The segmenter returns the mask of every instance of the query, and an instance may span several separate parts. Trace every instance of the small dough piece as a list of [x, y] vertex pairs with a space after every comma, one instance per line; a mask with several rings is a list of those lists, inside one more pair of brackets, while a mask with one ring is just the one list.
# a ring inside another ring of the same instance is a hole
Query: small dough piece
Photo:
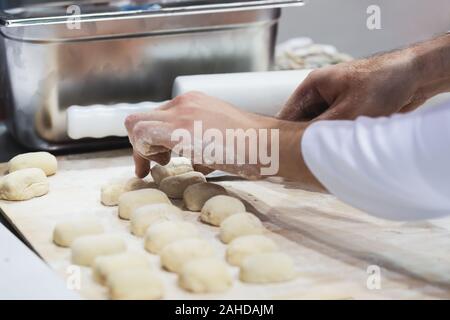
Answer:
[[250, 283], [270, 283], [287, 281], [293, 279], [295, 276], [295, 272], [294, 263], [291, 257], [284, 253], [278, 252], [274, 252], [270, 253], [262, 253], [251, 255], [243, 260], [240, 270], [240, 280]]
[[126, 220], [129, 220], [134, 210], [139, 207], [150, 204], [165, 203], [169, 204], [171, 203], [166, 194], [159, 190], [155, 189], [142, 189], [140, 190], [130, 191], [125, 193], [120, 196], [119, 201], [119, 217]]
[[163, 203], [161, 204], [155, 204], [147, 205], [137, 208], [132, 214], [130, 223], [130, 227], [131, 231], [134, 235], [142, 237], [145, 233], [149, 226], [157, 222], [166, 221], [173, 221], [181, 219], [181, 210], [177, 207], [170, 204]]
[[99, 220], [91, 217], [82, 217], [84, 218], [72, 219], [64, 221], [57, 224], [54, 229], [53, 234], [53, 242], [59, 246], [64, 247], [70, 247], [74, 240], [82, 236], [99, 234], [104, 232], [104, 229]]
[[27, 200], [47, 194], [49, 191], [49, 183], [47, 177], [42, 169], [36, 168], [29, 168], [12, 172], [0, 179], [0, 199], [15, 201], [20, 201]]
[[202, 182], [206, 182], [206, 178], [202, 173], [193, 171], [174, 176], [167, 177], [161, 181], [159, 186], [160, 190], [167, 194], [170, 198], [179, 199], [183, 198], [183, 194], [187, 187], [191, 185], [196, 184]]
[[114, 184], [109, 184], [102, 187], [101, 190], [101, 203], [106, 206], [114, 206], [118, 205], [119, 199], [120, 196], [125, 192], [124, 187], [124, 185], [120, 183], [112, 183]]
[[126, 192], [148, 188], [151, 188], [157, 186], [153, 182], [149, 182], [138, 178], [132, 178], [124, 183], [114, 183], [103, 186], [101, 190], [101, 201], [103, 205], [108, 206], [117, 206], [119, 202], [119, 199], [122, 194]]
[[201, 211], [200, 220], [211, 225], [220, 226], [221, 222], [231, 215], [238, 213], [245, 212], [246, 210], [244, 204], [240, 200], [233, 197], [228, 196], [224, 195], [219, 195], [211, 198], [205, 203]]
[[72, 263], [83, 266], [91, 266], [94, 262], [95, 258], [104, 255], [109, 255], [118, 253], [126, 251], [126, 245], [124, 241], [121, 237], [117, 235], [107, 234], [102, 234], [98, 235], [94, 235], [84, 236], [78, 238], [74, 240], [71, 246], [72, 258]]
[[229, 264], [236, 266], [240, 266], [243, 260], [247, 257], [254, 254], [269, 252], [275, 252], [279, 250], [275, 242], [269, 238], [262, 235], [248, 235], [237, 238], [230, 242], [227, 247], [226, 254], [226, 259]]
[[152, 181], [148, 181], [135, 177], [132, 178], [126, 181], [125, 186], [125, 190], [126, 192], [131, 191], [143, 189], [148, 188], [156, 188], [156, 184]]
[[214, 254], [214, 250], [208, 241], [201, 239], [192, 238], [190, 239], [182, 239], [169, 244], [165, 246], [160, 255], [161, 261], [162, 266], [169, 271], [179, 273], [181, 270], [184, 264], [194, 259], [212, 257]]
[[232, 286], [232, 278], [227, 266], [223, 261], [213, 258], [199, 258], [188, 262], [184, 265], [179, 276], [179, 285], [184, 289], [196, 293], [200, 293], [223, 292]]
[[94, 261], [93, 269], [93, 273], [94, 279], [98, 282], [102, 284], [106, 283], [111, 274], [119, 271], [132, 269], [137, 268], [148, 268], [150, 265], [148, 260], [145, 254], [136, 252], [124, 252], [120, 253], [111, 255], [97, 257]]
[[203, 182], [188, 186], [185, 190], [183, 195], [184, 203], [188, 210], [196, 212], [201, 210], [204, 205], [206, 201], [215, 196], [220, 195], [227, 195], [226, 189], [220, 185], [212, 183], [207, 182]]
[[174, 176], [193, 171], [194, 170], [192, 165], [191, 160], [183, 157], [173, 157], [167, 165], [163, 166], [157, 164], [151, 168], [151, 175], [155, 183], [159, 185], [163, 179], [168, 178], [166, 177]]
[[230, 216], [223, 221], [220, 226], [220, 238], [224, 243], [228, 243], [237, 238], [241, 236], [249, 235], [254, 234], [262, 234], [264, 230], [264, 227], [260, 220], [254, 215], [249, 213], [244, 212], [242, 213], [238, 213]]
[[148, 252], [159, 254], [163, 249], [167, 245], [177, 240], [191, 238], [198, 238], [199, 232], [197, 228], [194, 224], [182, 221], [165, 221], [153, 225], [148, 228], [146, 233], [145, 240], [145, 248]]
[[11, 159], [8, 164], [8, 171], [11, 173], [22, 169], [33, 168], [38, 168], [44, 171], [47, 177], [55, 174], [58, 166], [56, 157], [51, 154], [47, 152], [32, 152], [18, 155]]
[[108, 277], [107, 285], [109, 289], [111, 298], [115, 300], [150, 300], [161, 299], [163, 296], [163, 284], [161, 280], [157, 275], [155, 271], [148, 268], [132, 268], [111, 273]]

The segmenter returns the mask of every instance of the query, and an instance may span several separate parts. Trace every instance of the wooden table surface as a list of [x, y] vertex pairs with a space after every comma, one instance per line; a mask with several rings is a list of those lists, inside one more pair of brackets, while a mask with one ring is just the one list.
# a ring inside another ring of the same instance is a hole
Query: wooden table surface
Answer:
[[[205, 295], [194, 295], [179, 289], [176, 283], [176, 276], [159, 269], [159, 257], [149, 254], [151, 261], [159, 271], [166, 288], [166, 299], [199, 299], [203, 298], [220, 299], [284, 299], [324, 298], [331, 299], [371, 299], [390, 298], [395, 299], [450, 298], [450, 219], [403, 223], [377, 219], [344, 204], [331, 195], [304, 192], [294, 184], [275, 179], [254, 182], [225, 176], [211, 179], [225, 186], [230, 193], [244, 200], [248, 210], [259, 216], [270, 233], [268, 235], [276, 241], [282, 249], [294, 258], [298, 275], [295, 281], [270, 285], [256, 285], [244, 284], [237, 280], [237, 268], [229, 267], [235, 279], [233, 288], [223, 294]], [[48, 264], [62, 277], [67, 277], [67, 268], [70, 264], [70, 250], [57, 247], [51, 241], [52, 231], [55, 224], [65, 218], [81, 215], [94, 215], [99, 217], [106, 226], [107, 231], [122, 234], [130, 248], [143, 251], [142, 239], [130, 235], [128, 223], [117, 218], [117, 208], [105, 207], [100, 204], [100, 187], [112, 180], [133, 176], [133, 167], [129, 149], [116, 151], [59, 157], [60, 171], [50, 179], [50, 193], [46, 196], [23, 202], [0, 201], [0, 207], [9, 220]], [[107, 297], [107, 290], [93, 281], [89, 268], [82, 268], [83, 286], [79, 292], [85, 298], [102, 299]], [[198, 213], [184, 212], [185, 219], [197, 223], [204, 237], [210, 240], [217, 249], [218, 254], [223, 255], [225, 247], [217, 238], [217, 228], [201, 224], [198, 220]], [[373, 288], [371, 280], [378, 278], [367, 271], [380, 270], [380, 288]], [[0, 173], [6, 167], [0, 164]]]

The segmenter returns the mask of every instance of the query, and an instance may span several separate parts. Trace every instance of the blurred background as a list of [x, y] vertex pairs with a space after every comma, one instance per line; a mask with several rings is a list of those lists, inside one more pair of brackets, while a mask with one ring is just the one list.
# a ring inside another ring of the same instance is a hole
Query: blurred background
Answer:
[[[356, 57], [364, 57], [377, 52], [389, 50], [429, 38], [433, 36], [450, 30], [450, 0], [318, 0], [306, 0], [307, 4], [300, 8], [284, 8], [279, 31], [278, 41], [284, 41], [293, 37], [304, 36], [312, 38], [314, 42], [334, 45], [341, 51]], [[367, 30], [366, 25], [367, 14], [366, 10], [369, 5], [378, 5], [381, 9], [381, 30]]]
[[[280, 23], [278, 37], [278, 43], [297, 37], [309, 37], [316, 43], [333, 45], [341, 52], [346, 53], [356, 58], [368, 56], [378, 52], [387, 51], [429, 38], [450, 30], [450, 0], [311, 0], [306, 0], [306, 6], [297, 8], [284, 8]], [[381, 30], [369, 30], [366, 26], [367, 15], [366, 10], [369, 5], [378, 5], [381, 9]], [[17, 1], [5, 0], [0, 0], [0, 6], [18, 6], [39, 1], [27, 0]], [[0, 104], [0, 119], [4, 118], [4, 112]]]

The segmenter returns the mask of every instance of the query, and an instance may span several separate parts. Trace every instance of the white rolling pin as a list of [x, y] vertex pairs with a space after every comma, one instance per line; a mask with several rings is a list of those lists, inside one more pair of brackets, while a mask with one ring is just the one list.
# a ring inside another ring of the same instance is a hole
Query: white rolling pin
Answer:
[[[183, 76], [177, 77], [174, 83], [172, 95], [174, 97], [190, 91], [200, 91], [228, 102], [246, 111], [271, 116], [275, 116], [296, 88], [307, 76], [312, 70], [294, 70], [288, 71], [256, 72]], [[129, 114], [150, 111], [164, 102], [143, 102], [136, 104], [128, 104], [79, 106], [70, 106], [67, 111], [67, 128], [69, 137], [73, 139], [90, 138], [99, 138], [111, 136], [126, 136], [127, 132], [124, 126], [124, 120]]]

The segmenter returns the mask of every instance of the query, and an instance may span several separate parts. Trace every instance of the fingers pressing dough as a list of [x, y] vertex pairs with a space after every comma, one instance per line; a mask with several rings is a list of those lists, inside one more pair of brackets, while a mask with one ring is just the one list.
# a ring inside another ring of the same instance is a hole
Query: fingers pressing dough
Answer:
[[178, 175], [189, 172], [194, 170], [191, 162], [189, 159], [182, 157], [173, 157], [167, 165], [163, 166], [157, 164], [151, 168], [151, 174], [155, 183], [159, 185], [162, 180], [168, 177]]

